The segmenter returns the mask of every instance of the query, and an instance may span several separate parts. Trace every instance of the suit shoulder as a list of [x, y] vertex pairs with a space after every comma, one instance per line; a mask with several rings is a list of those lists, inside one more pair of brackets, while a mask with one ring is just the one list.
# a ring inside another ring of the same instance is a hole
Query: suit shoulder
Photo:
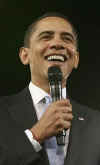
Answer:
[[30, 94], [27, 86], [26, 88], [19, 92], [19, 93], [11, 95], [12, 96], [4, 96], [0, 98], [0, 109], [4, 107], [12, 106], [16, 104], [18, 104], [24, 101], [26, 97], [30, 97]]
[[95, 119], [96, 118], [97, 120], [97, 117], [100, 121], [100, 110], [96, 109], [94, 109], [86, 105], [81, 104], [73, 100], [70, 102], [72, 103], [72, 107], [74, 114], [77, 114], [79, 116], [84, 116], [89, 118], [87, 119], [91, 119], [91, 118]]

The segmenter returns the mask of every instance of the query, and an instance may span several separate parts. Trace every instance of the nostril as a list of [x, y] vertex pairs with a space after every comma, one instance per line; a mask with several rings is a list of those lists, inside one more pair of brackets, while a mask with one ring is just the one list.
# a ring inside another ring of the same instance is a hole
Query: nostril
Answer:
[[65, 49], [64, 46], [60, 45], [53, 45], [52, 44], [51, 49], [61, 50]]

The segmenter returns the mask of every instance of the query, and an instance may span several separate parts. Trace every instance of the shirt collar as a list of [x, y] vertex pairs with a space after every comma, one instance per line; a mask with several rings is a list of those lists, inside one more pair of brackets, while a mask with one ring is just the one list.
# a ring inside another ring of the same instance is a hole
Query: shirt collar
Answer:
[[[34, 102], [34, 104], [36, 104], [40, 102], [43, 98], [47, 96], [51, 97], [49, 94], [42, 89], [35, 85], [31, 82], [29, 84], [29, 90], [31, 94], [32, 98], [32, 99]], [[62, 96], [65, 100], [66, 98], [66, 88], [63, 88], [62, 91]]]

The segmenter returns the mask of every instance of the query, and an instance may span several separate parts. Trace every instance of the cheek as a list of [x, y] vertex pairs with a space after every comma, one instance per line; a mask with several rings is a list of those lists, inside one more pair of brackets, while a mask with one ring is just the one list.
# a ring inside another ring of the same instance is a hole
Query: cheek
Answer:
[[67, 49], [67, 52], [70, 56], [70, 58], [74, 58], [74, 57], [76, 54], [77, 53], [76, 48], [74, 45], [69, 45], [71, 46], [67, 46], [66, 51]]
[[63, 71], [65, 75], [68, 74], [70, 74], [72, 71], [74, 67], [74, 59], [73, 58], [69, 60], [66, 64], [66, 65], [63, 66]]
[[39, 47], [40, 53], [43, 54], [47, 52], [49, 48], [50, 47], [48, 42], [43, 42]]

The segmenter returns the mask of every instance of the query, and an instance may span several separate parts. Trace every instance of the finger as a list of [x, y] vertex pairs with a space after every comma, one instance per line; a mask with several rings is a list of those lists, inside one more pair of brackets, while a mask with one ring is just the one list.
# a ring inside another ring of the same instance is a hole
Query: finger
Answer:
[[72, 106], [69, 99], [61, 99], [63, 100], [59, 100], [55, 102], [55, 105], [62, 106]]
[[63, 108], [62, 112], [65, 113], [72, 113], [72, 106], [68, 106], [70, 107], [63, 107]]
[[60, 123], [57, 129], [57, 132], [62, 131], [65, 129], [66, 130], [70, 128], [71, 126], [71, 122], [69, 121], [63, 121], [61, 125]]
[[64, 129], [67, 129], [71, 127], [71, 121], [65, 121], [64, 124]]
[[72, 113], [72, 107], [67, 107], [63, 106], [65, 107], [59, 107], [57, 108], [59, 112], [60, 111], [63, 113]]
[[74, 117], [72, 113], [60, 113], [59, 115], [58, 113], [58, 118], [56, 119], [60, 120], [61, 119], [65, 121], [71, 121]]
[[62, 118], [66, 121], [70, 121], [75, 117], [71, 114], [62, 114]]

